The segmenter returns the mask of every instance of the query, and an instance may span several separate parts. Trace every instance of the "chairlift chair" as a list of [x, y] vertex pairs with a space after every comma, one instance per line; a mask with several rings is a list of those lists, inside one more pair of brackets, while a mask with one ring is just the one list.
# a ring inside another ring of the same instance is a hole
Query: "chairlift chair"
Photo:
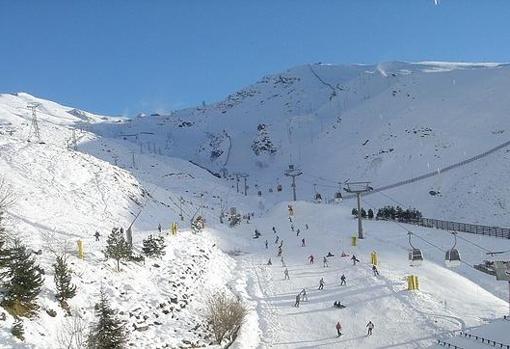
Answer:
[[342, 195], [340, 191], [335, 193], [335, 197], [334, 199], [336, 203], [338, 203], [342, 201]]
[[411, 246], [411, 250], [409, 252], [409, 261], [411, 266], [419, 266], [422, 264], [423, 260], [423, 255], [421, 250], [416, 248], [412, 245], [411, 238], [412, 233], [410, 232], [408, 233], [409, 237], [409, 245]]
[[322, 197], [320, 193], [316, 193], [315, 196], [315, 202], [317, 203], [321, 203], [322, 201]]
[[454, 244], [452, 248], [446, 252], [445, 259], [445, 263], [447, 267], [452, 268], [460, 266], [461, 262], [461, 259], [459, 251], [455, 248], [457, 242], [456, 233], [457, 232], [451, 232], [454, 237]]

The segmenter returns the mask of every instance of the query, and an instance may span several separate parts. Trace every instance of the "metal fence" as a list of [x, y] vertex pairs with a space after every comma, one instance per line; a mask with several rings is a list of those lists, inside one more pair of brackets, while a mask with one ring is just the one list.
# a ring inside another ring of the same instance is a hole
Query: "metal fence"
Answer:
[[417, 220], [404, 221], [404, 223], [414, 224], [425, 227], [432, 228], [477, 234], [491, 236], [501, 238], [510, 239], [510, 228], [504, 228], [492, 226], [488, 226], [473, 224], [463, 223], [448, 221], [434, 219], [428, 218], [422, 218]]

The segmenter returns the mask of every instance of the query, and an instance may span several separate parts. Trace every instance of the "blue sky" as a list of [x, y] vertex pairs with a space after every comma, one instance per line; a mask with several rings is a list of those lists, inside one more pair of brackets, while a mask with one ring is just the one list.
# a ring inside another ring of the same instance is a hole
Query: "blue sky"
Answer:
[[293, 66], [312, 62], [343, 63], [373, 63], [392, 60], [418, 61], [424, 60], [477, 61], [510, 62], [510, 0], [441, 0], [440, 6], [435, 6], [433, 0], [357, 0], [349, 1], [255, 0], [251, 1], [203, 0], [162, 1], [150, 0], [77, 0], [47, 1], [0, 0], [0, 92], [26, 92], [62, 103], [98, 113], [131, 115], [141, 112], [166, 111], [222, 99], [226, 95], [255, 81], [265, 74], [282, 71]]

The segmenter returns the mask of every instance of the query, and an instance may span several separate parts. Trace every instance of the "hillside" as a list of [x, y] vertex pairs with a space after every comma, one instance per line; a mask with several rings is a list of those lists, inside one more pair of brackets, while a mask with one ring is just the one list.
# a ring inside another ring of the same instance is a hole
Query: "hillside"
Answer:
[[[279, 183], [288, 188], [289, 182], [282, 174], [290, 162], [302, 168], [304, 173], [298, 180], [298, 191], [301, 198], [312, 199], [315, 185], [324, 197], [330, 199], [345, 180], [370, 180], [375, 188], [431, 172], [472, 157], [509, 140], [508, 135], [510, 103], [506, 97], [507, 86], [510, 82], [510, 66], [494, 64], [412, 63], [391, 62], [374, 66], [337, 66], [317, 64], [296, 67], [285, 72], [264, 77], [256, 83], [229, 96], [221, 102], [175, 112], [170, 115], [154, 115], [112, 124], [97, 124], [93, 132], [106, 136], [131, 140], [143, 148], [154, 146], [164, 154], [191, 160], [215, 172], [223, 171], [229, 174], [244, 172], [249, 174], [250, 193], [254, 194], [260, 189], [268, 202], [278, 202], [283, 198], [268, 194]], [[508, 169], [506, 148], [480, 160], [413, 185], [413, 189], [403, 186], [389, 193], [406, 204], [419, 207], [427, 217], [493, 225], [507, 225], [506, 216], [508, 191], [504, 174]], [[390, 203], [381, 196], [373, 195], [374, 206]], [[258, 156], [252, 147], [254, 140], [258, 140]], [[435, 196], [429, 195], [430, 191], [440, 192]]]
[[[18, 341], [9, 333], [15, 318], [1, 310], [0, 348], [59, 348], [70, 320], [54, 298], [53, 265], [56, 253], [67, 253], [79, 294], [69, 302], [74, 315], [88, 328], [94, 319], [94, 308], [101, 286], [105, 288], [120, 319], [128, 328], [130, 348], [169, 348], [216, 347], [205, 319], [207, 298], [220, 290], [242, 299], [249, 309], [246, 321], [233, 348], [425, 348], [462, 331], [478, 331], [478, 327], [502, 316], [508, 312], [507, 285], [471, 267], [487, 258], [486, 251], [510, 252], [510, 241], [459, 233], [458, 247], [465, 263], [455, 270], [444, 267], [444, 253], [454, 243], [448, 232], [373, 220], [364, 222], [367, 238], [354, 247], [349, 244], [357, 225], [351, 214], [353, 199], [332, 205], [310, 203], [316, 188], [328, 202], [346, 180], [370, 180], [375, 188], [436, 171], [432, 177], [365, 197], [362, 204], [373, 208], [396, 203], [420, 209], [426, 217], [508, 226], [508, 143], [510, 101], [504, 97], [510, 80], [510, 66], [497, 64], [411, 63], [392, 62], [373, 66], [304, 65], [265, 78], [217, 103], [176, 111], [169, 115], [143, 115], [133, 118], [98, 115], [21, 93], [0, 95], [0, 174], [12, 189], [16, 200], [6, 213], [8, 233], [21, 239], [34, 251], [42, 251], [34, 257], [45, 271], [45, 282], [37, 304], [41, 307], [35, 319], [24, 319], [26, 341]], [[161, 259], [147, 258], [144, 262], [122, 261], [120, 273], [103, 254], [107, 235], [115, 227], [128, 227], [133, 224], [135, 254], [141, 253], [142, 241], [161, 225], [167, 246]], [[305, 172], [298, 179], [298, 198], [292, 218], [287, 212], [291, 191], [289, 178], [282, 176], [290, 161]], [[408, 229], [423, 239], [414, 242], [424, 251], [425, 261], [421, 267], [408, 266]], [[232, 208], [250, 217], [234, 228], [220, 222], [220, 216]], [[37, 112], [42, 143], [34, 137], [29, 103], [38, 103]], [[248, 196], [237, 192], [236, 172], [248, 173]], [[206, 219], [206, 230], [192, 234], [189, 222], [199, 214]], [[379, 276], [372, 275], [368, 255], [375, 249], [380, 257]], [[421, 291], [406, 291], [406, 276], [413, 274], [420, 278]], [[294, 309], [295, 295], [305, 287], [310, 299]], [[375, 337], [364, 337], [368, 319], [376, 323]], [[479, 158], [446, 171], [438, 170], [480, 154]], [[84, 241], [85, 259], [77, 258], [76, 240]], [[356, 254], [361, 262], [354, 267], [341, 253]], [[341, 320], [345, 334], [337, 339], [334, 325]], [[176, 221], [180, 227], [176, 237], [168, 234], [170, 225]], [[277, 246], [282, 242], [285, 267], [277, 256]], [[332, 251], [328, 268], [322, 266], [322, 257]], [[347, 287], [338, 285], [341, 273], [347, 275]], [[340, 310], [331, 307], [337, 299], [347, 306]], [[319, 278], [325, 278], [325, 290], [317, 290]], [[314, 266], [307, 263], [311, 253], [317, 258]], [[284, 268], [289, 270], [290, 280], [284, 280]], [[263, 235], [253, 239], [255, 228]], [[510, 343], [504, 334], [497, 339]], [[502, 144], [493, 153], [483, 153]]]

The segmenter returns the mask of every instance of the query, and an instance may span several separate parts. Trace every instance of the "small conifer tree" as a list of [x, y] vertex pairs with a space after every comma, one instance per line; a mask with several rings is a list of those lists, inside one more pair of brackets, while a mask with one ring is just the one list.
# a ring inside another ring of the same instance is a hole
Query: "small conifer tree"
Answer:
[[56, 298], [64, 308], [66, 304], [66, 300], [73, 298], [76, 294], [76, 285], [71, 283], [71, 276], [72, 270], [68, 266], [66, 260], [64, 256], [56, 256], [56, 263], [53, 265], [54, 269], [54, 279], [57, 291], [55, 295]]
[[164, 249], [166, 248], [164, 237], [161, 235], [154, 237], [151, 235], [149, 235], [148, 238], [143, 240], [143, 245], [142, 250], [144, 254], [150, 257], [158, 257], [158, 258], [164, 255], [165, 253]]
[[116, 317], [114, 312], [110, 306], [108, 297], [104, 289], [101, 287], [100, 296], [100, 301], [96, 306], [96, 314], [97, 320], [91, 328], [87, 341], [87, 349], [120, 349], [125, 348], [127, 340], [127, 335], [124, 327], [121, 321]]
[[22, 319], [17, 318], [15, 321], [11, 330], [12, 335], [13, 335], [17, 338], [22, 341], [24, 341], [24, 331], [23, 324], [21, 320]]
[[114, 228], [108, 237], [106, 242], [107, 246], [103, 252], [107, 259], [112, 258], [116, 260], [117, 264], [117, 270], [120, 271], [120, 260], [124, 259], [128, 259], [131, 255], [132, 251], [131, 247], [126, 240], [122, 231], [118, 228]]
[[13, 245], [9, 250], [9, 256], [5, 270], [2, 274], [2, 279], [4, 280], [5, 294], [2, 304], [5, 307], [15, 316], [32, 316], [38, 308], [36, 301], [43, 284], [43, 271], [36, 263], [31, 254], [33, 254], [18, 240], [14, 240]]

